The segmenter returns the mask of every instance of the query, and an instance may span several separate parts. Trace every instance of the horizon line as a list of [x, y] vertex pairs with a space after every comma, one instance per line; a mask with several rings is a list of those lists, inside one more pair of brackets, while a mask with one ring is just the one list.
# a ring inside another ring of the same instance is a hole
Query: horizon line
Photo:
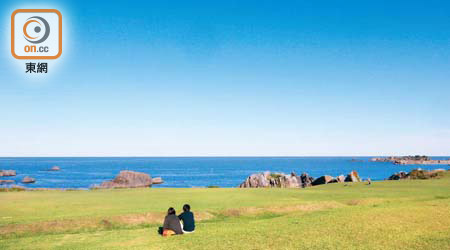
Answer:
[[[330, 157], [374, 157], [407, 156], [416, 156], [416, 154], [412, 154], [396, 155], [391, 155], [319, 155], [315, 156], [301, 155], [284, 155], [276, 156], [278, 155], [266, 156], [251, 155], [233, 156], [226, 155], [210, 156], [199, 155], [195, 156], [185, 156], [181, 155], [177, 156], [0, 156], [0, 158], [293, 158], [291, 157], [297, 158], [301, 158]], [[432, 155], [420, 154], [421, 156], [425, 155], [431, 157], [450, 157], [450, 155]]]

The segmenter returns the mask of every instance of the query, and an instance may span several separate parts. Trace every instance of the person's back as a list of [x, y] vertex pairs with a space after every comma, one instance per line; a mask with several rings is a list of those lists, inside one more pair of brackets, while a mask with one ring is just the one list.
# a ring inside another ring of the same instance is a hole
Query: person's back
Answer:
[[183, 231], [186, 232], [193, 232], [195, 229], [195, 222], [194, 215], [190, 210], [190, 206], [187, 204], [183, 206], [183, 208], [184, 212], [179, 215], [178, 217], [183, 223]]
[[164, 230], [171, 230], [175, 232], [175, 234], [183, 234], [183, 230], [182, 230], [179, 218], [177, 217], [174, 209], [173, 208], [169, 208], [168, 215], [165, 217], [163, 227]]

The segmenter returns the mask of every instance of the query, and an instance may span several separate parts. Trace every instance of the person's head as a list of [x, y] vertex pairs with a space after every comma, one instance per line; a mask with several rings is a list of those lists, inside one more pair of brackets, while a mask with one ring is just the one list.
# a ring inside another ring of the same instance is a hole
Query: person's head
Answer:
[[190, 211], [190, 205], [189, 204], [185, 204], [183, 207], [183, 211], [185, 212]]
[[175, 209], [172, 207], [171, 206], [168, 210], [168, 215], [173, 215], [171, 214], [175, 215], [176, 213]]

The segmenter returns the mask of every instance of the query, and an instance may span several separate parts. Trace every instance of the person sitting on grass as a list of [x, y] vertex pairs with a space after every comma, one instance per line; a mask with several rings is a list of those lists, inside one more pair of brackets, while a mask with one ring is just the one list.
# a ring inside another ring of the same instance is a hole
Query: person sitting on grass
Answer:
[[190, 206], [189, 204], [185, 204], [183, 207], [183, 213], [181, 213], [178, 217], [183, 223], [183, 232], [186, 233], [190, 233], [194, 232], [195, 228], [195, 224], [194, 215], [190, 210]]
[[173, 207], [169, 207], [167, 215], [164, 220], [162, 234], [164, 236], [168, 236], [176, 234], [183, 234], [183, 231], [181, 227], [181, 223], [179, 219], [176, 215], [176, 211]]

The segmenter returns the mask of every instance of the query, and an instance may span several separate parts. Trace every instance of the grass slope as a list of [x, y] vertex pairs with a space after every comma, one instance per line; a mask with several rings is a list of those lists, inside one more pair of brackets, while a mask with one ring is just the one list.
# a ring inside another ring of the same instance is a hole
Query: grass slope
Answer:
[[[294, 249], [307, 248], [330, 249], [450, 249], [450, 177], [448, 172], [444, 178], [431, 180], [397, 181], [376, 182], [369, 186], [362, 183], [354, 184], [332, 184], [303, 189], [150, 189], [67, 191], [0, 192], [0, 249]], [[168, 207], [173, 206], [179, 211], [184, 203], [190, 203], [198, 219], [196, 234], [165, 238], [159, 236], [155, 233]]]

